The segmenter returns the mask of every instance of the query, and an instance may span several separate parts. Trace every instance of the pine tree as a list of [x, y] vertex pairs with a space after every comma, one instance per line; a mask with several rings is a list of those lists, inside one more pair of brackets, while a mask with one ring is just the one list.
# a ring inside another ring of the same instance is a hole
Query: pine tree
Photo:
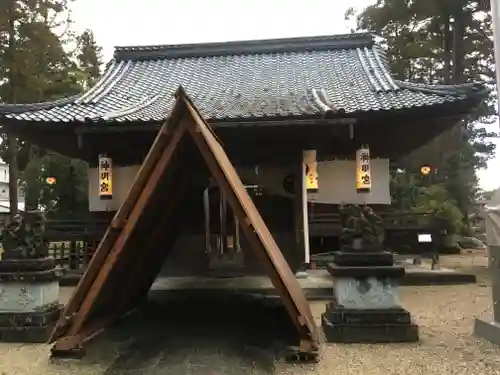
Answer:
[[[29, 103], [52, 100], [78, 93], [99, 74], [99, 48], [95, 43], [91, 32], [87, 32], [77, 50], [80, 54], [77, 59], [67, 46], [80, 42], [71, 32], [67, 0], [1, 0], [0, 5], [0, 101], [11, 103]], [[26, 206], [37, 206], [40, 202], [45, 203], [50, 199], [52, 206], [61, 201], [67, 212], [69, 203], [79, 201], [78, 192], [86, 189], [86, 164], [81, 161], [76, 161], [37, 147], [29, 143], [11, 136], [4, 136], [8, 141], [0, 145], [0, 156], [8, 161], [11, 168], [11, 212], [17, 209], [17, 184], [19, 176], [26, 188]], [[46, 187], [44, 175], [57, 175], [58, 186]], [[70, 187], [66, 185], [68, 181], [77, 185]], [[68, 191], [72, 192], [72, 196], [68, 199]], [[66, 164], [69, 168], [58, 168]], [[57, 34], [62, 29], [64, 34]], [[95, 58], [91, 56], [95, 50]]]
[[80, 70], [84, 75], [84, 80], [83, 85], [85, 89], [87, 89], [92, 86], [100, 75], [100, 71], [102, 64], [102, 48], [96, 43], [92, 30], [85, 30], [82, 34], [77, 37], [78, 46], [77, 55], [78, 66]]
[[[363, 10], [357, 18], [357, 28], [375, 33], [386, 38], [391, 67], [398, 79], [433, 84], [456, 84], [481, 81], [492, 82], [495, 76], [494, 71], [491, 20], [488, 7], [490, 2], [463, 0], [415, 0], [410, 2], [403, 0], [378, 0], [376, 4]], [[482, 124], [493, 121], [494, 109], [492, 97], [477, 113], [413, 153], [398, 163], [409, 174], [409, 178], [419, 177], [418, 171], [422, 164], [430, 164], [438, 170], [433, 182], [445, 184], [450, 198], [456, 202], [467, 219], [469, 201], [474, 198], [477, 191], [477, 180], [475, 172], [478, 168], [483, 168], [494, 153], [494, 146], [489, 139], [496, 134], [488, 133]], [[351, 9], [346, 17], [352, 17], [355, 12]]]

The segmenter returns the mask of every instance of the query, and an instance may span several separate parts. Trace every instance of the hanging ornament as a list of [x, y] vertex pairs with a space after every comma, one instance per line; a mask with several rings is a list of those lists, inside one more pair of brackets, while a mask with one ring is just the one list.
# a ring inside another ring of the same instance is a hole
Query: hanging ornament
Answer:
[[112, 159], [104, 155], [99, 155], [99, 163], [98, 167], [99, 179], [99, 195], [100, 199], [107, 200], [112, 199], [113, 196], [112, 191]]
[[370, 151], [368, 146], [363, 146], [357, 150], [356, 157], [356, 188], [358, 193], [367, 193], [371, 191], [372, 183], [371, 174], [370, 155]]

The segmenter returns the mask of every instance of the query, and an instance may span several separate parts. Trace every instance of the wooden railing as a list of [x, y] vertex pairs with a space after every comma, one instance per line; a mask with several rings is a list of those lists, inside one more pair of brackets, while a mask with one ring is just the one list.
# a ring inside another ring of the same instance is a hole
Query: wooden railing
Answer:
[[[109, 222], [105, 220], [99, 220], [71, 219], [69, 220], [48, 220], [46, 227], [46, 238], [50, 244], [50, 253], [55, 259], [58, 265], [70, 273], [81, 273], [85, 270], [101, 239]], [[386, 232], [386, 236], [390, 236], [390, 241], [394, 248], [401, 248], [400, 243], [410, 243], [413, 234], [423, 231], [435, 231], [439, 230], [432, 215], [415, 213], [381, 213]], [[310, 232], [311, 238], [337, 236], [340, 232], [340, 217], [338, 213], [317, 213], [310, 216]]]
[[[380, 215], [383, 221], [383, 226], [385, 230], [396, 230], [417, 228], [430, 227], [435, 227], [437, 224], [433, 215], [425, 213], [382, 213]], [[332, 225], [340, 225], [340, 215], [337, 213], [320, 213], [320, 214], [309, 215], [309, 224], [317, 224], [326, 223]]]
[[49, 244], [49, 249], [50, 255], [54, 257], [58, 266], [70, 273], [82, 273], [86, 268], [105, 230], [108, 223], [105, 221], [95, 221], [82, 219], [78, 220], [70, 219], [72, 220], [48, 220], [46, 224], [46, 230], [45, 237]]
[[[385, 239], [384, 244], [386, 248], [396, 253], [403, 254], [421, 254], [434, 253], [443, 247], [446, 230], [444, 222], [436, 218], [434, 215], [426, 213], [400, 212], [380, 212], [376, 212], [382, 217], [385, 234]], [[311, 242], [311, 253], [327, 253], [333, 251], [338, 248], [338, 243], [341, 233], [340, 215], [329, 207], [321, 207], [321, 210], [314, 211], [309, 213], [309, 230]], [[431, 234], [433, 239], [432, 244], [422, 243], [418, 242], [418, 235], [424, 233]]]

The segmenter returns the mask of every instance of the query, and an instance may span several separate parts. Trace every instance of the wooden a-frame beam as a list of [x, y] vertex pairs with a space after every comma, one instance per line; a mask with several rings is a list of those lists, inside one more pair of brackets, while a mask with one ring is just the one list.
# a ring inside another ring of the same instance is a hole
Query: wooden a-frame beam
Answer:
[[[94, 262], [94, 267], [98, 267], [96, 271], [97, 274], [87, 292], [82, 299], [78, 311], [73, 312], [66, 335], [71, 336], [76, 335], [82, 326], [92, 306], [100, 292], [108, 276], [110, 270], [126, 244], [132, 231], [134, 230], [138, 220], [149, 200], [153, 191], [169, 162], [174, 152], [186, 129], [185, 123], [181, 123], [175, 130], [170, 142], [161, 155], [154, 167], [142, 190], [139, 193], [136, 203], [131, 209], [129, 217], [121, 219], [118, 212], [111, 225], [117, 227], [123, 227], [113, 244], [111, 250], [105, 254], [101, 267], [92, 259], [89, 266], [89, 271]], [[101, 248], [108, 244], [103, 241], [99, 246], [95, 255], [99, 254]], [[160, 133], [159, 138], [168, 136], [166, 128]], [[57, 344], [55, 350], [66, 350], [62, 346]], [[57, 339], [56, 330], [52, 336], [51, 341]], [[69, 315], [67, 311], [63, 312], [62, 320]], [[86, 275], [84, 274], [80, 283], [81, 284]], [[71, 346], [66, 339], [65, 343]], [[66, 310], [70, 310], [68, 308], [73, 306], [69, 305]], [[76, 287], [78, 292], [79, 286]]]
[[[243, 231], [265, 267], [301, 337], [301, 350], [309, 352], [317, 349], [318, 338], [315, 324], [307, 302], [299, 284], [247, 192], [224, 150], [211, 129], [202, 118], [181, 87], [177, 94], [177, 101], [170, 117], [160, 131], [138, 175], [126, 200], [115, 216], [102, 241], [87, 271], [80, 282], [52, 336], [52, 340], [57, 340], [54, 346], [54, 351], [70, 351], [78, 348], [89, 337], [94, 335], [120, 313], [120, 310], [88, 322], [88, 317], [96, 311], [105, 286], [112, 288], [116, 280], [110, 280], [111, 271], [119, 265], [126, 265], [130, 260], [124, 259], [125, 263], [117, 263], [120, 256], [140, 256], [140, 253], [129, 247], [130, 238], [160, 181], [164, 176], [174, 153], [184, 135], [190, 134], [221, 189], [226, 195], [230, 204], [242, 225]], [[156, 275], [148, 274], [134, 294], [149, 288]], [[119, 305], [125, 310], [131, 301]], [[169, 231], [172, 235], [168, 245], [172, 245], [174, 240], [173, 233]], [[160, 253], [150, 255], [160, 260]], [[122, 276], [119, 271], [114, 277]]]
[[186, 98], [186, 104], [194, 121], [188, 123], [188, 129], [206, 161], [219, 187], [223, 192], [236, 215], [248, 240], [265, 266], [274, 286], [278, 291], [289, 314], [300, 334], [302, 349], [306, 351], [315, 350], [318, 342], [316, 326], [307, 301], [298, 282], [268, 229], [235, 170], [215, 135], [189, 100]]

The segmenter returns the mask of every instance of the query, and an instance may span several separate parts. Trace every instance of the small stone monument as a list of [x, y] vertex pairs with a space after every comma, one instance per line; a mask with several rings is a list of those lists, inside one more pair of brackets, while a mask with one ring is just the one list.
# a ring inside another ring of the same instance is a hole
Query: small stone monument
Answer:
[[2, 233], [3, 254], [0, 263], [0, 341], [9, 342], [47, 342], [54, 324], [60, 315], [61, 308], [59, 304], [59, 285], [60, 271], [56, 268], [54, 259], [48, 256], [48, 245], [44, 239], [45, 225], [45, 218], [43, 213], [38, 211], [32, 211], [15, 215]]
[[370, 207], [350, 204], [340, 206], [342, 230], [339, 251], [334, 253], [333, 263], [327, 265], [327, 269], [334, 279], [334, 300], [328, 304], [325, 312], [322, 316], [322, 326], [328, 342], [358, 343], [381, 342], [406, 342], [419, 341], [418, 326], [412, 323], [410, 313], [399, 305], [397, 297], [397, 279], [403, 277], [405, 273], [404, 267], [394, 266], [393, 254], [384, 250], [382, 245], [384, 234], [381, 218], [376, 215]]
[[474, 329], [474, 334], [487, 340], [495, 344], [500, 345], [500, 189], [497, 189], [494, 193], [490, 202], [485, 208], [485, 215], [489, 263], [489, 268], [491, 276], [492, 288], [493, 309], [492, 314], [488, 317], [482, 317], [475, 320]]

